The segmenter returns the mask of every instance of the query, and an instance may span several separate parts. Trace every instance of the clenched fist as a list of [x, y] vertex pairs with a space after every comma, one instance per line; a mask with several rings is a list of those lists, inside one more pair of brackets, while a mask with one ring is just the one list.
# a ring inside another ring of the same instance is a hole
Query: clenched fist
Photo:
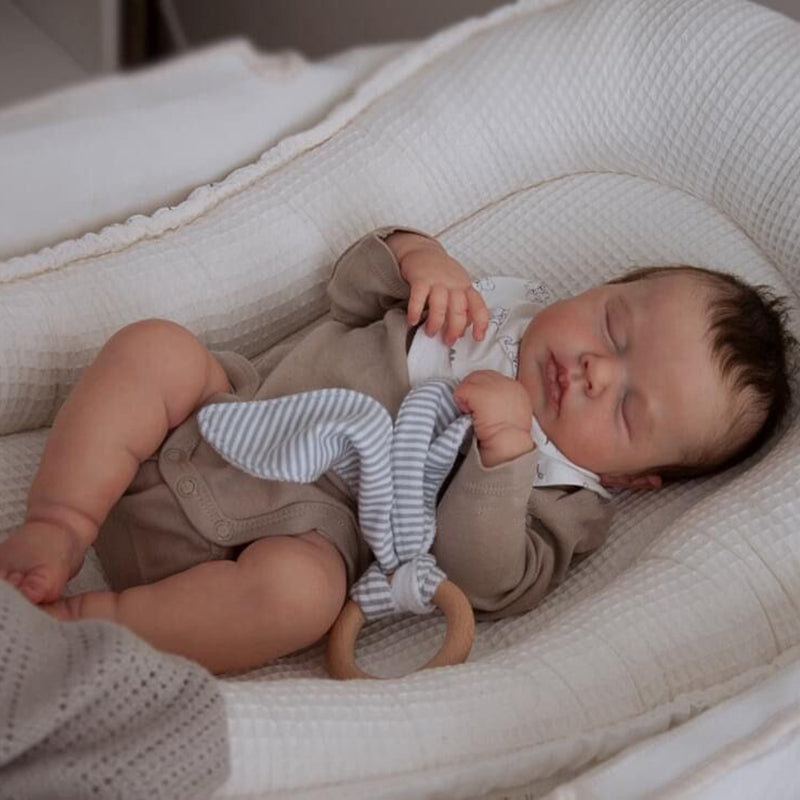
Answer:
[[531, 402], [527, 392], [520, 382], [492, 370], [478, 370], [469, 374], [454, 390], [454, 399], [461, 411], [471, 415], [475, 434], [484, 466], [494, 466], [511, 460], [533, 449], [534, 445], [531, 435], [532, 409]]

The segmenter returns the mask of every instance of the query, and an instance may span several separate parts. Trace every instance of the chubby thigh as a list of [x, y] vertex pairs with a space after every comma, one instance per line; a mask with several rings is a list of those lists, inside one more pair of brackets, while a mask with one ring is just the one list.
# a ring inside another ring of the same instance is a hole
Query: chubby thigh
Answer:
[[[136, 476], [101, 526], [95, 547], [109, 583], [115, 591], [154, 582], [212, 560], [236, 560], [248, 544], [262, 538], [299, 535], [314, 531], [333, 544], [344, 562], [348, 587], [359, 577], [371, 559], [369, 548], [359, 534], [356, 503], [343, 481], [330, 473], [307, 485], [263, 480], [243, 472], [227, 462], [200, 436], [196, 411], [169, 433], [156, 452], [141, 464]], [[262, 380], [250, 362], [235, 353], [218, 353], [218, 357], [230, 381], [233, 392], [214, 395], [208, 402], [252, 401]]]

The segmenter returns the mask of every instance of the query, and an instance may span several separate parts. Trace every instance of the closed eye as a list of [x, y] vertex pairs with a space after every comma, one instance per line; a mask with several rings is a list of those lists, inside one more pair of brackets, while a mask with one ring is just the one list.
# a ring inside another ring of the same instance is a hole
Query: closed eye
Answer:
[[627, 434], [630, 439], [634, 438], [633, 434], [634, 434], [632, 423], [632, 414], [631, 407], [632, 399], [631, 392], [626, 390], [624, 393], [620, 407], [620, 414]]
[[608, 304], [605, 305], [605, 335], [613, 350], [618, 351], [619, 349], [618, 345], [613, 336], [611, 328], [611, 321]]
[[629, 392], [625, 391], [622, 396], [617, 406], [617, 412], [623, 428], [628, 438], [631, 438], [631, 431], [628, 416], [626, 412], [626, 404]]

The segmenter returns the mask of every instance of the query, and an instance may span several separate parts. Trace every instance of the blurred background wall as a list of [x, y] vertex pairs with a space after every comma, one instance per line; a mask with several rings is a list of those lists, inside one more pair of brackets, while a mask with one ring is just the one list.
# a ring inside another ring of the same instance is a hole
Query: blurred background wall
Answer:
[[263, 2], [248, 0], [227, 0], [223, 3], [212, 0], [172, 0], [184, 24], [187, 37], [192, 42], [210, 42], [222, 35], [234, 35], [247, 31], [254, 42], [267, 49], [293, 47], [314, 59], [361, 43], [382, 42], [422, 38], [456, 20], [483, 14], [508, 2], [503, 0], [270, 0]]
[[[269, 0], [265, 2], [253, 0], [172, 0], [183, 22], [188, 39], [193, 43], [209, 42], [221, 36], [247, 32], [254, 41], [267, 48], [294, 47], [312, 57], [318, 57], [359, 43], [421, 38], [455, 20], [485, 13], [506, 3], [502, 0]], [[763, 0], [763, 4], [800, 19], [800, 0]]]
[[[0, 0], [0, 107], [101, 74], [151, 63], [170, 55], [231, 37], [246, 37], [262, 50], [294, 49], [314, 59], [358, 44], [419, 39], [457, 20], [483, 14], [503, 4], [506, 0]], [[759, 0], [764, 4], [800, 20], [800, 0]]]

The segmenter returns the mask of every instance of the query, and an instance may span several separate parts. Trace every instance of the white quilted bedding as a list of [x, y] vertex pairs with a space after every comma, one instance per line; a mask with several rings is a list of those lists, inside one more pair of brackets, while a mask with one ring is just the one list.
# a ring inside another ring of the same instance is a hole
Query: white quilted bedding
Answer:
[[[179, 206], [0, 264], [0, 450], [1, 528], [8, 529], [22, 518], [25, 495], [53, 413], [106, 336], [140, 316], [165, 316], [186, 324], [208, 344], [254, 356], [324, 313], [324, 282], [331, 260], [356, 237], [379, 224], [398, 222], [436, 233], [474, 273], [539, 274], [560, 294], [569, 294], [636, 264], [688, 263], [727, 269], [796, 297], [800, 276], [800, 25], [741, 0], [529, 0], [447, 30], [387, 64], [320, 125], [282, 142], [220, 183], [200, 188]], [[468, 664], [385, 682], [334, 683], [325, 676], [321, 645], [252, 673], [223, 680], [229, 711], [234, 771], [218, 797], [473, 798], [513, 790], [530, 799], [640, 739], [673, 726], [800, 660], [800, 499], [800, 429], [793, 423], [768, 450], [730, 473], [646, 494], [623, 495], [610, 542], [529, 615], [479, 627]], [[435, 616], [376, 623], [362, 633], [360, 659], [369, 670], [385, 674], [407, 671], [434, 649], [444, 626]], [[73, 583], [73, 590], [94, 581], [91, 564]]]

